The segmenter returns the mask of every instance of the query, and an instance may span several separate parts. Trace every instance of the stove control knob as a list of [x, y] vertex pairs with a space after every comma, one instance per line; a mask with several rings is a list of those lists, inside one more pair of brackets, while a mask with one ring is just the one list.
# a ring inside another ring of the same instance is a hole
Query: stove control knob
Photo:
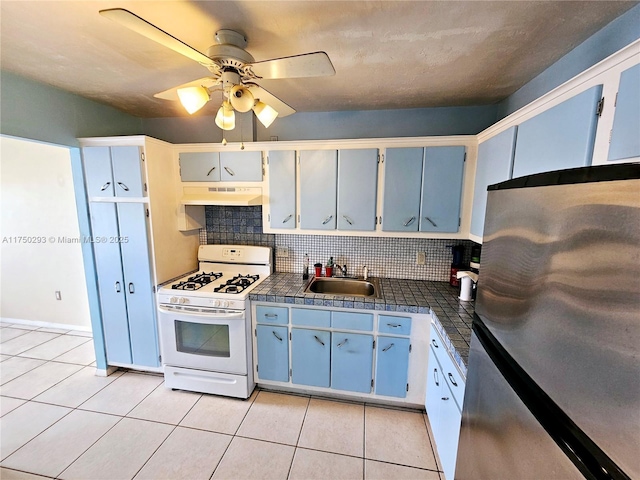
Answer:
[[220, 307], [221, 303], [220, 300], [215, 300], [213, 303], [215, 307]]
[[189, 302], [188, 298], [182, 297], [180, 297], [179, 302], [181, 304], [185, 304], [189, 303]]
[[170, 303], [173, 304], [177, 303], [178, 301], [177, 297], [171, 297], [170, 299]]
[[228, 308], [230, 306], [230, 302], [228, 301], [224, 301], [222, 306], [225, 308]]

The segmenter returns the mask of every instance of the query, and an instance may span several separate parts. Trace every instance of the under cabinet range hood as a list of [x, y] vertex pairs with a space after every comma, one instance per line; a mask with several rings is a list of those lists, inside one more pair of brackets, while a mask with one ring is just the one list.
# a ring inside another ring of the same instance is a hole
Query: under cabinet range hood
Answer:
[[183, 193], [181, 203], [184, 205], [207, 205], [230, 206], [245, 206], [262, 205], [262, 189], [259, 187], [197, 187], [183, 187]]

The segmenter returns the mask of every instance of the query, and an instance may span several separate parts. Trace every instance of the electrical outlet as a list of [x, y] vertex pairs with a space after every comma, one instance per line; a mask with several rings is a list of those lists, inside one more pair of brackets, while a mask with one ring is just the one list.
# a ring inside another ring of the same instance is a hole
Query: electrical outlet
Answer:
[[419, 265], [425, 265], [426, 263], [426, 256], [425, 252], [421, 252], [423, 251], [419, 252], [416, 252], [416, 264]]
[[289, 255], [289, 251], [288, 247], [276, 247], [276, 257], [281, 258], [287, 258]]
[[59, 291], [55, 291], [55, 296], [56, 300], [61, 300], [61, 292]]

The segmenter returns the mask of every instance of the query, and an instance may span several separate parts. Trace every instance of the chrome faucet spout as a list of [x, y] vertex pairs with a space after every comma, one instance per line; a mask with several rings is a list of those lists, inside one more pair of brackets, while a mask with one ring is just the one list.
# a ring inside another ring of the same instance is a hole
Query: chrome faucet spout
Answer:
[[365, 266], [363, 268], [363, 278], [366, 282], [368, 279], [368, 268], [369, 267]]
[[338, 265], [341, 271], [343, 277], [347, 277], [348, 273], [347, 272], [347, 266], [346, 264], [342, 266]]

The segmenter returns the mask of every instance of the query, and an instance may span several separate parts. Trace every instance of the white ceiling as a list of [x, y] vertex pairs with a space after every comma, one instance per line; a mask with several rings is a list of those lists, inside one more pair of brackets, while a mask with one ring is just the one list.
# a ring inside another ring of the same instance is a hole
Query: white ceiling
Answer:
[[[260, 81], [261, 85], [299, 111], [366, 110], [490, 104], [502, 100], [605, 25], [638, 3], [625, 1], [511, 1], [299, 1], [54, 1], [0, 0], [1, 68], [97, 101], [139, 117], [187, 116], [183, 109], [174, 102], [153, 98], [153, 94], [208, 75], [206, 68], [97, 14], [100, 9], [124, 7], [204, 53], [213, 42], [214, 32], [222, 28], [235, 29], [248, 37], [247, 49], [257, 61], [315, 51], [326, 51], [338, 73], [332, 77]], [[213, 115], [219, 105], [212, 102], [195, 115]]]

